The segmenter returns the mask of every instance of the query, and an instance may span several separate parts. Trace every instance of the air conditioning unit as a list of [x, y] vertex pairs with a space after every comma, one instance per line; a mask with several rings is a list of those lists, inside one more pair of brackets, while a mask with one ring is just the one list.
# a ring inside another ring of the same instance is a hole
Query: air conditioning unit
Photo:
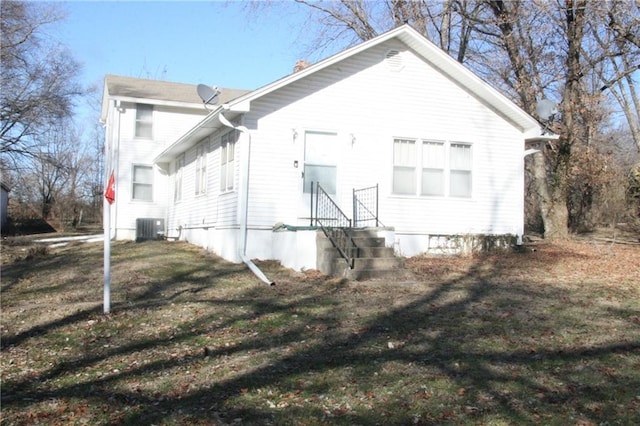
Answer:
[[157, 240], [164, 239], [165, 235], [164, 219], [154, 218], [136, 218], [136, 242], [148, 240]]

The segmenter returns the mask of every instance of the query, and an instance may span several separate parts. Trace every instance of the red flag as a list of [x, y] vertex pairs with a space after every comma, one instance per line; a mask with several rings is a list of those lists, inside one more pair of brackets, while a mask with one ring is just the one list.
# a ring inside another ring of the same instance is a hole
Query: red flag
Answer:
[[105, 193], [105, 197], [107, 201], [110, 205], [114, 203], [115, 199], [115, 186], [114, 175], [113, 170], [108, 181]]

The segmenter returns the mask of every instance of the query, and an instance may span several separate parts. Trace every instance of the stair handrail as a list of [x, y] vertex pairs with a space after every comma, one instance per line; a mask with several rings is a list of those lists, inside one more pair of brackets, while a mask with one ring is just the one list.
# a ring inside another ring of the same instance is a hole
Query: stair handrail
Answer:
[[360, 189], [353, 189], [353, 213], [354, 227], [359, 227], [360, 223], [375, 220], [375, 227], [384, 226], [379, 219], [378, 208], [378, 183], [374, 186]]
[[[349, 234], [348, 229], [350, 229], [352, 222], [344, 213], [317, 181], [316, 201], [315, 205], [316, 211], [315, 217], [316, 225], [320, 227], [327, 238], [329, 239], [340, 255], [346, 262], [350, 269], [354, 269], [355, 260], [358, 256], [359, 250], [353, 239]], [[311, 187], [313, 192], [313, 182]]]

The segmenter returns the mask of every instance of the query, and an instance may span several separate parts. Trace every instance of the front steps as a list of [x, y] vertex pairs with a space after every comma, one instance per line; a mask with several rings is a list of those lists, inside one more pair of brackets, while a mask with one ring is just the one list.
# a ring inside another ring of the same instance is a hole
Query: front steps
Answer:
[[340, 255], [331, 242], [322, 231], [318, 231], [316, 240], [317, 244], [317, 261], [318, 269], [326, 275], [341, 276], [354, 280], [382, 279], [406, 279], [408, 272], [404, 266], [404, 259], [395, 256], [393, 248], [385, 246], [385, 238], [378, 236], [376, 228], [364, 228], [362, 229], [352, 229], [348, 231], [359, 250], [359, 254], [354, 263], [354, 268], [350, 269], [346, 261]]

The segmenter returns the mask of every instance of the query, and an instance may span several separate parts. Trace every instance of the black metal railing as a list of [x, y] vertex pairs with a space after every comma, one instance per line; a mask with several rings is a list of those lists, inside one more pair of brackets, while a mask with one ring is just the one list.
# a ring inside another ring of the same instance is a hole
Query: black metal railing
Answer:
[[353, 217], [354, 227], [362, 227], [367, 225], [376, 227], [385, 226], [379, 221], [378, 210], [378, 183], [374, 186], [357, 190], [353, 189]]
[[[316, 182], [315, 201], [315, 215], [312, 215], [312, 225], [315, 219], [315, 225], [320, 227], [324, 233], [351, 269], [354, 267], [355, 260], [358, 256], [358, 248], [348, 231], [352, 226], [352, 221], [342, 211], [320, 184]], [[314, 186], [312, 182], [311, 187], [311, 193], [314, 194]]]

